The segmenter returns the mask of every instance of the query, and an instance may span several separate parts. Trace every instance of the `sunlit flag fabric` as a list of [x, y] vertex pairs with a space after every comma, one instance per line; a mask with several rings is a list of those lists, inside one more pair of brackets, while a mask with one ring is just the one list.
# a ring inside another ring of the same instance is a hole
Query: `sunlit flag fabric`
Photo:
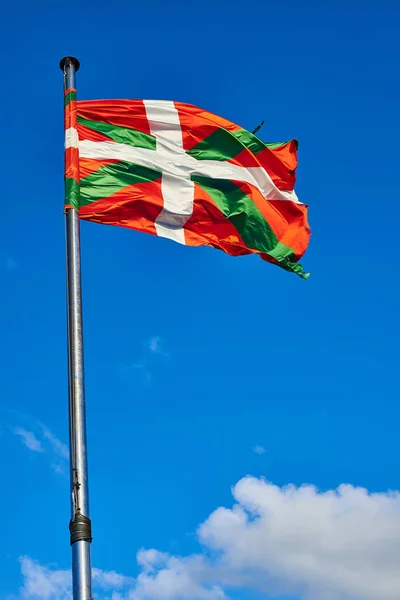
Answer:
[[283, 143], [265, 143], [253, 134], [229, 121], [192, 105], [170, 101], [136, 100], [104, 100], [76, 101], [76, 91], [70, 88], [65, 95], [66, 206], [78, 209], [80, 218], [99, 223], [122, 226], [164, 237], [189, 246], [210, 245], [231, 255], [258, 254], [265, 260], [307, 277], [298, 261], [307, 249], [310, 233], [307, 218], [307, 206], [299, 201], [294, 191], [295, 173], [297, 162], [297, 142], [293, 140]]

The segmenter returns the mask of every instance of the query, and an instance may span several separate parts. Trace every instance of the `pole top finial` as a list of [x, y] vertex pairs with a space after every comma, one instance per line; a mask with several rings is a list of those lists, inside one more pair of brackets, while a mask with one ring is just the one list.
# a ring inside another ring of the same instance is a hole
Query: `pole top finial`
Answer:
[[63, 58], [60, 62], [60, 67], [63, 72], [64, 70], [66, 65], [70, 64], [75, 67], [75, 72], [77, 72], [78, 71], [80, 67], [80, 63], [78, 59], [74, 57], [70, 56], [68, 56]]

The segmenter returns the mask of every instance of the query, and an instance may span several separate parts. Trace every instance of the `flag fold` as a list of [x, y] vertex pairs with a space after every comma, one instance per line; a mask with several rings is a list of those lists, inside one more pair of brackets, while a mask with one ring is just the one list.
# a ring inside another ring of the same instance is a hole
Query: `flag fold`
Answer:
[[258, 254], [263, 258], [303, 277], [307, 277], [298, 261], [307, 249], [310, 233], [307, 218], [307, 206], [299, 201], [294, 191], [295, 175], [297, 164], [297, 142], [293, 140], [283, 143], [265, 143], [253, 134], [229, 121], [192, 105], [169, 101], [137, 100], [108, 100], [76, 101], [75, 90], [69, 89], [65, 95], [66, 208], [77, 208], [81, 219], [105, 224], [122, 226], [170, 239], [189, 246], [210, 245], [231, 255]]

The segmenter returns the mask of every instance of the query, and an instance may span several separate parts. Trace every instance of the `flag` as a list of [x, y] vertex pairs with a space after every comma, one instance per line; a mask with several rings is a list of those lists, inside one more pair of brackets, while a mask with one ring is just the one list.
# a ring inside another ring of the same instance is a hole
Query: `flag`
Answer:
[[210, 245], [231, 255], [258, 254], [266, 261], [276, 264], [305, 278], [308, 276], [298, 262], [306, 250], [310, 234], [307, 218], [307, 206], [299, 201], [294, 190], [297, 161], [297, 141], [293, 140], [283, 143], [265, 143], [248, 131], [229, 121], [192, 105], [179, 102], [146, 100], [104, 100], [76, 101], [76, 90], [68, 89], [65, 96], [66, 208], [77, 208], [81, 219], [105, 224], [122, 226], [170, 239], [189, 246]]

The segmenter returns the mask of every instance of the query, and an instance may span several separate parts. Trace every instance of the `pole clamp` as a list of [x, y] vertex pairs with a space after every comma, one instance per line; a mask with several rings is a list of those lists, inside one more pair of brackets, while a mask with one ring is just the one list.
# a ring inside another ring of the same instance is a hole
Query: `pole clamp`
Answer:
[[71, 547], [75, 542], [82, 541], [92, 542], [91, 520], [87, 517], [83, 515], [79, 512], [74, 515], [74, 519], [70, 521], [69, 525], [70, 535], [70, 543]]

